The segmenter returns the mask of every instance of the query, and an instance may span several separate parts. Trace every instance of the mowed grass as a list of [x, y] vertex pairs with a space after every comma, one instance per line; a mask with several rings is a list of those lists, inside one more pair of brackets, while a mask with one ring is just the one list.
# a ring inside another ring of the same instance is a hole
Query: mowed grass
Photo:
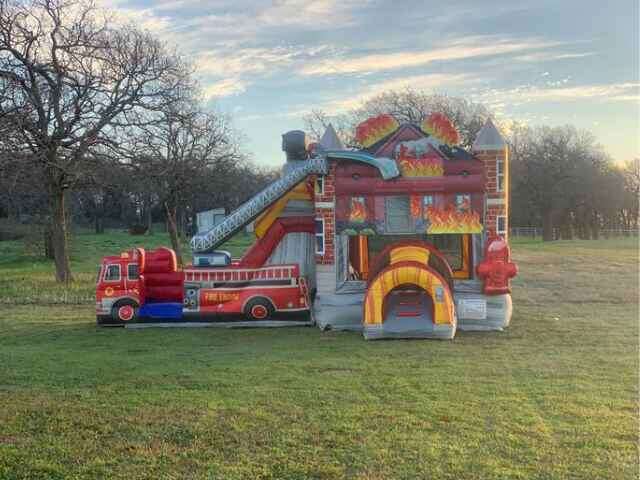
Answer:
[[[515, 242], [513, 254], [521, 270], [514, 284], [514, 314], [511, 326], [505, 332], [459, 333], [453, 341], [364, 341], [358, 333], [321, 332], [315, 328], [257, 329], [96, 329], [92, 302], [38, 302], [61, 294], [47, 282], [52, 267], [42, 260], [17, 258], [18, 243], [1, 242], [0, 278], [3, 286], [0, 321], [0, 478], [118, 478], [305, 479], [312, 478], [403, 479], [635, 479], [638, 475], [638, 264], [636, 240], [625, 239], [593, 242]], [[74, 238], [74, 266], [78, 282], [72, 287], [84, 295], [92, 290], [94, 268], [102, 254], [115, 253], [131, 244], [131, 237], [115, 234], [102, 237], [85, 235]], [[8, 301], [4, 290], [13, 288], [19, 297], [28, 284], [37, 288], [30, 306]], [[163, 240], [158, 237], [133, 239], [148, 243]]]

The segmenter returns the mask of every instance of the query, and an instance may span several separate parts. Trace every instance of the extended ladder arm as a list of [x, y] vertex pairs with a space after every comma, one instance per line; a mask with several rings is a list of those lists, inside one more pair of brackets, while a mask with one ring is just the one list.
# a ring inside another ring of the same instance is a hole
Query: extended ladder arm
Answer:
[[195, 235], [191, 241], [192, 250], [199, 253], [211, 251], [226, 241], [246, 225], [257, 217], [267, 208], [308, 176], [314, 174], [327, 174], [327, 163], [324, 156], [299, 162], [300, 166], [293, 168], [279, 179], [268, 186], [242, 205], [220, 223], [207, 232]]

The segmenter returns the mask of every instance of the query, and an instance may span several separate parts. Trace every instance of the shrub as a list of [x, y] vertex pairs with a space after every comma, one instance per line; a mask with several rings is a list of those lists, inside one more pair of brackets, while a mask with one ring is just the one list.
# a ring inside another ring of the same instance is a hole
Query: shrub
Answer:
[[130, 235], [142, 235], [146, 234], [147, 230], [147, 226], [139, 224], [135, 224], [130, 226], [128, 230]]

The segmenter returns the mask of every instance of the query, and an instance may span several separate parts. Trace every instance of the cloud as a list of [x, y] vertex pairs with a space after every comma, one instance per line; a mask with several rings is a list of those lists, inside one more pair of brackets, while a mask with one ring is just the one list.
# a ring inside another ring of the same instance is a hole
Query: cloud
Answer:
[[474, 37], [463, 37], [446, 45], [423, 51], [402, 51], [384, 54], [371, 54], [342, 59], [338, 58], [330, 58], [314, 64], [304, 66], [300, 71], [303, 76], [365, 73], [372, 73], [390, 70], [423, 66], [433, 62], [446, 61], [510, 54], [522, 51], [547, 48], [557, 46], [558, 43], [537, 40], [515, 41], [507, 39], [500, 39], [490, 36], [478, 36]]
[[142, 9], [136, 9], [127, 7], [116, 2], [115, 4], [108, 5], [105, 9], [108, 13], [113, 21], [123, 24], [132, 23], [144, 30], [147, 30], [159, 35], [166, 31], [172, 24], [172, 19], [168, 16], [155, 15], [154, 10], [150, 8]]
[[254, 120], [261, 120], [271, 118], [301, 118], [308, 114], [314, 109], [320, 109], [331, 115], [337, 115], [356, 108], [371, 97], [390, 90], [399, 90], [410, 87], [420, 90], [431, 90], [443, 87], [460, 85], [466, 82], [475, 82], [474, 78], [469, 75], [429, 74], [427, 75], [419, 75], [397, 78], [372, 84], [359, 89], [357, 95], [351, 95], [347, 92], [341, 96], [321, 102], [310, 104], [301, 104], [293, 105], [285, 111], [272, 112], [263, 114], [244, 115], [238, 118], [245, 121]]
[[532, 89], [525, 97], [537, 101], [544, 100], [565, 101], [569, 101], [589, 99], [597, 99], [611, 101], [636, 101], [640, 100], [640, 83], [627, 82], [627, 83], [592, 85], [544, 89]]
[[205, 95], [209, 98], [213, 96], [226, 96], [241, 93], [250, 85], [258, 81], [264, 81], [265, 78], [292, 67], [292, 65], [306, 62], [318, 55], [325, 50], [329, 50], [328, 46], [320, 45], [310, 48], [290, 47], [256, 48], [223, 49], [204, 52], [197, 56], [194, 62], [197, 74], [202, 84], [207, 85], [205, 89]]
[[203, 95], [206, 100], [214, 98], [235, 95], [242, 93], [246, 90], [247, 84], [243, 80], [236, 78], [227, 78], [208, 85], [203, 89]]
[[362, 7], [368, 2], [361, 0], [279, 0], [260, 12], [257, 16], [256, 22], [264, 26], [277, 27], [295, 26], [313, 30], [323, 29], [328, 26], [333, 28], [350, 26], [356, 22], [352, 14], [355, 7]]
[[249, 114], [238, 117], [238, 119], [245, 121], [268, 120], [287, 118], [301, 118], [310, 113], [311, 109], [316, 106], [302, 105], [298, 105], [287, 109], [286, 111], [279, 111], [260, 114]]
[[485, 104], [498, 113], [503, 114], [505, 109], [534, 103], [557, 102], [573, 102], [589, 100], [603, 102], [640, 102], [640, 82], [628, 82], [609, 84], [600, 84], [569, 86], [557, 86], [566, 84], [565, 80], [548, 84], [543, 86], [525, 85], [507, 89], [494, 89], [472, 93], [471, 95], [472, 100]]
[[175, 11], [193, 4], [197, 4], [197, 0], [168, 0], [166, 1], [155, 1], [153, 5], [153, 11]]
[[216, 46], [223, 45], [230, 48], [289, 43], [292, 38], [301, 33], [323, 31], [342, 28], [353, 25], [356, 21], [355, 10], [364, 6], [368, 2], [361, 0], [279, 0], [264, 3], [247, 0], [219, 0], [204, 4], [195, 0], [182, 0], [154, 2], [149, 7], [135, 8], [123, 0], [118, 0], [110, 6], [123, 16], [150, 26], [153, 31], [169, 42], [180, 46], [181, 50], [188, 50], [194, 53], [210, 48], [213, 41]]
[[538, 52], [515, 56], [513, 60], [524, 62], [537, 62], [552, 61], [574, 59], [587, 57], [597, 55], [597, 52], [590, 51], [592, 52], [568, 53]]
[[289, 66], [295, 62], [306, 62], [325, 51], [329, 51], [330, 47], [326, 45], [320, 45], [309, 48], [293, 47], [253, 48], [219, 49], [206, 51], [196, 56], [195, 65], [200, 74], [222, 76], [246, 74], [266, 74], [271, 73], [275, 70]]
[[476, 80], [471, 75], [463, 74], [427, 74], [425, 75], [419, 75], [400, 77], [372, 84], [362, 89], [359, 94], [333, 99], [320, 106], [321, 109], [332, 115], [343, 113], [358, 107], [368, 99], [385, 92], [393, 90], [396, 91], [411, 88], [418, 90], [428, 91], [457, 86], [467, 83], [472, 83]]

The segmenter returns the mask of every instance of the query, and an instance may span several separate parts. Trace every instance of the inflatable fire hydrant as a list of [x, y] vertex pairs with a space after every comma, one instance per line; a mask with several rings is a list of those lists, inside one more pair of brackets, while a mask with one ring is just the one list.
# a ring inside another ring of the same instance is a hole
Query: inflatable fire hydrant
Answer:
[[511, 293], [510, 279], [514, 277], [517, 273], [517, 268], [516, 264], [510, 261], [510, 249], [506, 240], [501, 237], [493, 237], [487, 243], [484, 255], [484, 260], [478, 264], [476, 271], [478, 275], [483, 281], [483, 292], [487, 295], [498, 295]]

